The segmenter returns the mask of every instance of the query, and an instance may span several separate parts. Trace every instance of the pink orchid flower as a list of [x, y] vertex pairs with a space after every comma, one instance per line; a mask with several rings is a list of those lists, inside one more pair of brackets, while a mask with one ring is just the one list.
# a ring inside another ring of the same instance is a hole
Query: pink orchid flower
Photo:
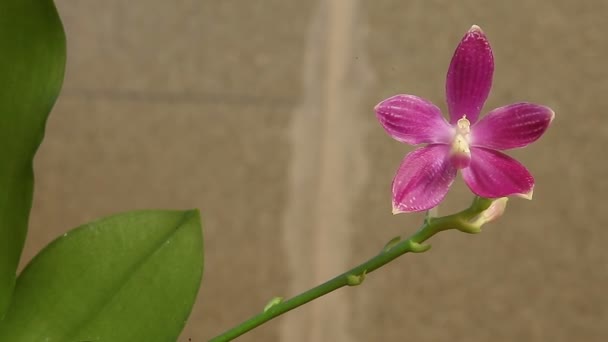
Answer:
[[401, 163], [392, 185], [393, 213], [424, 211], [434, 207], [443, 200], [455, 178], [457, 170], [461, 171], [464, 181], [475, 195], [487, 198], [515, 196], [531, 199], [535, 180], [527, 169], [518, 161], [498, 151], [527, 146], [542, 136], [555, 116], [550, 108], [530, 103], [517, 103], [494, 109], [478, 121], [480, 111], [489, 94], [492, 83], [494, 63], [491, 47], [483, 31], [477, 26], [473, 26], [462, 39], [453, 56], [447, 73], [446, 92], [450, 123], [445, 120], [439, 108], [427, 100], [411, 95], [397, 95], [384, 100], [375, 107], [376, 116], [389, 135], [398, 141], [413, 145], [428, 144], [408, 154]]

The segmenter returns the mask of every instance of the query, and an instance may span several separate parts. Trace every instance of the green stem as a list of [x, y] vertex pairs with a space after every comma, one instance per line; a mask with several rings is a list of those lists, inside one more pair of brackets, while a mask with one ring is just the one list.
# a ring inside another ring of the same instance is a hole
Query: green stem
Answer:
[[230, 341], [280, 315], [345, 286], [359, 285], [364, 279], [366, 275], [387, 264], [403, 254], [410, 252], [423, 252], [429, 249], [430, 245], [422, 245], [422, 243], [441, 231], [449, 229], [456, 229], [466, 232], [473, 233], [478, 231], [471, 228], [468, 222], [474, 217], [489, 207], [492, 201], [481, 198], [476, 198], [470, 207], [456, 214], [438, 218], [428, 218], [418, 231], [407, 239], [393, 244], [389, 243], [379, 254], [365, 262], [343, 273], [324, 283], [306, 291], [288, 300], [271, 306], [264, 311], [254, 316], [235, 327], [213, 338], [208, 342], [219, 342]]

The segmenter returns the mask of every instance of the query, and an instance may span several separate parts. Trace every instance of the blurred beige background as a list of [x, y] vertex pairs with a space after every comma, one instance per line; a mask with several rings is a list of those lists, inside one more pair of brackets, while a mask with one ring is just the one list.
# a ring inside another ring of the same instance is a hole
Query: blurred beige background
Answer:
[[[371, 108], [379, 101], [398, 92], [424, 96], [444, 108], [444, 80], [449, 61], [459, 39], [472, 24], [480, 25], [491, 39], [496, 59], [495, 83], [485, 110], [517, 101], [531, 101], [551, 106], [558, 113], [550, 131], [530, 148], [513, 152], [537, 177], [534, 201], [511, 200], [505, 217], [476, 236], [448, 231], [432, 239], [431, 252], [406, 256], [370, 276], [361, 287], [343, 289], [261, 327], [238, 341], [608, 341], [608, 210], [604, 209], [607, 191], [608, 95], [608, 1], [419, 1], [377, 0], [372, 1], [198, 0], [167, 1], [151, 0], [56, 0], [68, 35], [69, 61], [64, 90], [50, 118], [46, 138], [36, 159], [37, 185], [25, 260], [62, 232], [103, 215], [141, 208], [200, 208], [205, 219], [206, 265], [203, 285], [194, 311], [180, 341], [204, 341], [260, 311], [272, 296], [292, 296], [372, 256], [394, 235], [413, 233], [422, 219], [420, 215], [391, 216], [390, 183], [401, 158], [411, 148], [390, 139], [376, 121]], [[460, 179], [441, 211], [447, 213], [467, 206], [471, 196]]]

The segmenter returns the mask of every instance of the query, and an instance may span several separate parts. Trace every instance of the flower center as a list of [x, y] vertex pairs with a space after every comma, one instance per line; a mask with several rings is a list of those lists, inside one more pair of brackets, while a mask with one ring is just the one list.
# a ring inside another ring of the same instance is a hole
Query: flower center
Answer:
[[453, 141], [452, 141], [450, 157], [456, 168], [461, 169], [469, 166], [471, 155], [469, 144], [470, 136], [470, 122], [466, 119], [466, 115], [463, 115], [463, 117], [457, 121], [456, 130]]

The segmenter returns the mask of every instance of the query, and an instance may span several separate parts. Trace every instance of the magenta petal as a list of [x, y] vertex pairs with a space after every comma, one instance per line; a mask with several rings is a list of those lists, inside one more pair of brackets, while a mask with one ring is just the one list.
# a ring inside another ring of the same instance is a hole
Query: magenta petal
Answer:
[[422, 211], [427, 210], [436, 206], [441, 202], [447, 193], [456, 175], [456, 170], [449, 161], [448, 155], [450, 146], [446, 145], [429, 145], [409, 153], [402, 162], [393, 181], [393, 213]]
[[478, 118], [480, 111], [488, 96], [492, 83], [494, 64], [492, 51], [489, 43], [483, 31], [477, 26], [473, 26], [462, 39], [457, 48], [452, 58], [447, 75], [446, 88], [447, 100], [451, 122], [454, 123], [464, 115], [473, 124]]
[[471, 128], [471, 132], [470, 143], [475, 146], [484, 147], [501, 150], [526, 146], [541, 137], [548, 127], [554, 117], [554, 113], [551, 109], [547, 107], [529, 103], [518, 103], [498, 108], [493, 110], [484, 117]]
[[411, 95], [396, 95], [385, 100], [378, 104], [375, 108], [376, 115], [381, 124], [391, 137], [399, 141], [414, 145], [425, 143], [448, 143], [452, 134], [453, 129], [442, 116], [440, 109], [430, 102], [424, 99]]
[[489, 198], [494, 198], [505, 197], [513, 195], [526, 198], [531, 200], [534, 184], [534, 180], [532, 176], [524, 166], [514, 159], [498, 151], [477, 147], [471, 147], [471, 161], [470, 166], [461, 170], [464, 179], [466, 183], [473, 192], [479, 196]]

